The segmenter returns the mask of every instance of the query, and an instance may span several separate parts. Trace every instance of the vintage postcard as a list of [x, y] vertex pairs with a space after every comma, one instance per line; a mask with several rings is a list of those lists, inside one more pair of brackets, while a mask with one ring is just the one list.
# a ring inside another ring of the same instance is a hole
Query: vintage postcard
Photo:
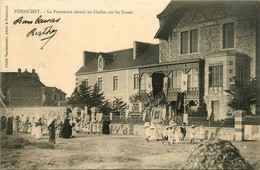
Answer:
[[1, 0], [1, 41], [0, 114], [1, 156], [0, 165], [1, 169], [152, 169], [237, 169], [260, 169], [259, 156], [260, 123], [257, 80], [259, 76], [259, 17], [260, 5], [259, 1], [205, 1], [193, 0], [189, 1], [165, 0], [40, 0]]

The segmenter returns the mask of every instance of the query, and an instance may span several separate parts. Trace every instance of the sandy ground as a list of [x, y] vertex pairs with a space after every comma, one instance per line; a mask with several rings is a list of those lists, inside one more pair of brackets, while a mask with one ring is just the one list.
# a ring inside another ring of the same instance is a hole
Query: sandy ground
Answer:
[[[147, 168], [151, 169], [174, 168], [179, 168], [183, 165], [196, 144], [190, 144], [188, 138], [180, 144], [175, 144], [171, 145], [165, 144], [163, 145], [161, 141], [149, 142], [146, 141], [143, 136], [104, 135], [79, 135], [75, 138], [67, 139], [56, 138], [55, 149], [39, 149], [29, 146], [22, 149], [5, 149], [1, 150], [1, 168], [4, 169], [10, 168], [15, 169], [32, 169], [36, 168], [45, 169], [61, 168], [72, 169], [104, 169], [108, 168], [119, 169], [134, 169]], [[260, 169], [260, 142], [256, 141], [249, 141], [247, 142], [233, 142], [234, 145], [239, 148], [241, 155], [256, 169]], [[48, 141], [48, 137], [46, 136], [39, 140], [37, 140], [29, 135], [19, 134], [19, 136], [24, 137], [33, 141]]]

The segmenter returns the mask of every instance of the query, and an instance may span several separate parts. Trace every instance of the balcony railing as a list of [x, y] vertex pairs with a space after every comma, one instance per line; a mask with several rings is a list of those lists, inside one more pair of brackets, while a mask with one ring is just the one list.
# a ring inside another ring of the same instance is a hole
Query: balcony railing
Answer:
[[[187, 98], [195, 98], [199, 97], [199, 91], [198, 87], [193, 87], [195, 88], [188, 88], [186, 94]], [[171, 98], [177, 98], [177, 94], [182, 92], [180, 88], [171, 88], [173, 89], [169, 89], [168, 92], [168, 97]]]

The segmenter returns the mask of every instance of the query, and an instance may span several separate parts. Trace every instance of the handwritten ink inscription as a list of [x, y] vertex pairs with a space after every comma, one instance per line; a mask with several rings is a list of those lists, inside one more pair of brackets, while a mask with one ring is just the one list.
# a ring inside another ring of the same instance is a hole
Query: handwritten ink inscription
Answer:
[[22, 15], [21, 17], [20, 17], [13, 22], [14, 25], [19, 24], [41, 24], [50, 23], [53, 25], [48, 26], [41, 30], [40, 30], [36, 27], [31, 30], [27, 33], [26, 37], [41, 37], [41, 39], [40, 40], [44, 42], [44, 43], [41, 48], [42, 51], [43, 49], [48, 42], [55, 36], [58, 31], [58, 29], [55, 29], [53, 24], [56, 23], [58, 23], [61, 19], [62, 18], [55, 19], [57, 18], [47, 19], [43, 19], [41, 14], [35, 21], [29, 20], [25, 20]]

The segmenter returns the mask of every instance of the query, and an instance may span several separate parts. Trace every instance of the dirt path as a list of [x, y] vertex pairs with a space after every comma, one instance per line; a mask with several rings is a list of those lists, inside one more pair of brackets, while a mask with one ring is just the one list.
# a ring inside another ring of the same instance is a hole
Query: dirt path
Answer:
[[[54, 149], [36, 149], [32, 147], [27, 147], [23, 149], [1, 150], [1, 162], [2, 168], [20, 168], [24, 169], [33, 168], [47, 169], [52, 168], [70, 168], [77, 169], [86, 168], [94, 169], [119, 168], [130, 169], [147, 168], [151, 169], [166, 168], [178, 168], [185, 162], [195, 146], [194, 144], [190, 144], [188, 139], [181, 144], [170, 145], [166, 144], [163, 145], [161, 141], [151, 142], [144, 141], [144, 137], [140, 136], [106, 135], [79, 135], [77, 138], [65, 139], [57, 138], [57, 142]], [[259, 157], [256, 157], [256, 154], [260, 155], [258, 150], [254, 149], [260, 146], [259, 142], [242, 142], [234, 144], [241, 150], [242, 157], [243, 155], [256, 169], [260, 169], [260, 163], [258, 163]], [[19, 135], [34, 141], [38, 141], [29, 135]], [[39, 141], [48, 141], [48, 137], [45, 137]]]

